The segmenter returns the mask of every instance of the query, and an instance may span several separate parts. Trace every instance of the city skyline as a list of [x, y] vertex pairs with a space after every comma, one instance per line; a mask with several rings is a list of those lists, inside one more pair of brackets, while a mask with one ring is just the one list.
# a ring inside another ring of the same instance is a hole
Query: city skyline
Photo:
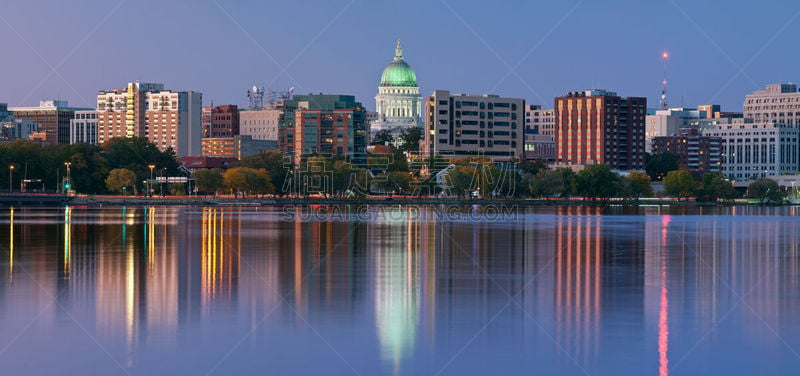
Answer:
[[[94, 107], [97, 91], [117, 87], [121, 81], [161, 82], [173, 88], [203, 92], [205, 104], [246, 104], [245, 91], [255, 84], [282, 91], [295, 86], [295, 94], [322, 93], [355, 95], [370, 111], [382, 68], [392, 59], [395, 41], [401, 38], [407, 62], [416, 70], [423, 96], [440, 89], [466, 93], [487, 93], [523, 98], [529, 103], [552, 107], [553, 99], [569, 91], [600, 87], [628, 96], [647, 96], [650, 109], [657, 106], [661, 89], [662, 51], [670, 51], [668, 98], [671, 107], [720, 102], [724, 111], [740, 111], [744, 95], [771, 83], [792, 82], [793, 52], [783, 48], [800, 29], [798, 6], [786, 0], [768, 6], [746, 5], [731, 7], [723, 2], [692, 3], [668, 0], [654, 5], [622, 0], [606, 6], [583, 1], [542, 3], [508, 2], [487, 7], [479, 3], [413, 2], [404, 3], [347, 1], [294, 4], [235, 3], [215, 0], [201, 3], [95, 2], [79, 8], [46, 0], [35, 5], [19, 2], [8, 3], [0, 20], [0, 30], [4, 31], [8, 59], [0, 92], [0, 101], [19, 106], [35, 105], [39, 100], [58, 98], [80, 107]], [[607, 43], [596, 43], [586, 37], [606, 34]], [[33, 18], [50, 28], [29, 27]], [[759, 27], [742, 27], [737, 25], [757, 25], [751, 20], [767, 20]]]

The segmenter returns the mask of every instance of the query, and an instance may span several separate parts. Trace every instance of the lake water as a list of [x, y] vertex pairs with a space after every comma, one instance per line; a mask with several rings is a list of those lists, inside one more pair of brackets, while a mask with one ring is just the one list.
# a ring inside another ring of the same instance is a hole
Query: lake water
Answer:
[[800, 375], [800, 222], [796, 208], [592, 207], [310, 207], [287, 208], [239, 207], [81, 207], [0, 209], [0, 373], [4, 375], [98, 374], [103, 375], [244, 374], [315, 375]]

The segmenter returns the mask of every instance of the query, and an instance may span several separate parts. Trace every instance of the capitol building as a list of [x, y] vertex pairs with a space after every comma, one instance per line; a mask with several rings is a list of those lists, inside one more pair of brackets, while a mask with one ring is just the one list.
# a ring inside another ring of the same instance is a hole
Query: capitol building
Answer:
[[403, 52], [398, 38], [394, 60], [386, 66], [381, 76], [378, 92], [375, 98], [377, 118], [371, 122], [371, 130], [372, 136], [383, 130], [388, 130], [395, 138], [405, 129], [413, 127], [422, 127], [421, 110], [422, 98], [419, 93], [419, 89], [414, 70], [404, 61]]

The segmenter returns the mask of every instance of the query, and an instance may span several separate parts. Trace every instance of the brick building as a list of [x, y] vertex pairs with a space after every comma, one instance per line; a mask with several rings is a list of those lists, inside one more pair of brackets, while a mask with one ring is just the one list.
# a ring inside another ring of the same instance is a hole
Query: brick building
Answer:
[[721, 150], [723, 141], [721, 137], [709, 136], [703, 136], [697, 129], [683, 128], [676, 135], [670, 136], [661, 136], [653, 138], [652, 146], [653, 154], [660, 154], [668, 152], [677, 156], [682, 164], [686, 165], [691, 172], [705, 173], [710, 172], [717, 172], [721, 171]]
[[645, 162], [645, 121], [647, 102], [646, 98], [640, 97], [622, 98], [615, 93], [602, 90], [589, 90], [581, 92], [571, 92], [555, 99], [555, 121], [556, 163], [570, 165], [607, 164], [613, 169], [626, 170], [643, 170]]

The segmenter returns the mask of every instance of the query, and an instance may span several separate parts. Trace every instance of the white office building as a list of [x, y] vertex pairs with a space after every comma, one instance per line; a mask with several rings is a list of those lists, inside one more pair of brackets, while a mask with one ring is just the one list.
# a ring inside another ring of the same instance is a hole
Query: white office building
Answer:
[[755, 122], [751, 119], [732, 119], [726, 124], [717, 124], [715, 129], [704, 129], [703, 136], [722, 137], [721, 172], [729, 179], [737, 181], [744, 181], [772, 175], [795, 174], [798, 170], [798, 139], [800, 132], [797, 128], [780, 127], [770, 122]]
[[76, 111], [74, 117], [70, 122], [70, 144], [81, 143], [94, 144], [98, 144], [98, 130], [97, 111], [93, 110], [88, 111]]

